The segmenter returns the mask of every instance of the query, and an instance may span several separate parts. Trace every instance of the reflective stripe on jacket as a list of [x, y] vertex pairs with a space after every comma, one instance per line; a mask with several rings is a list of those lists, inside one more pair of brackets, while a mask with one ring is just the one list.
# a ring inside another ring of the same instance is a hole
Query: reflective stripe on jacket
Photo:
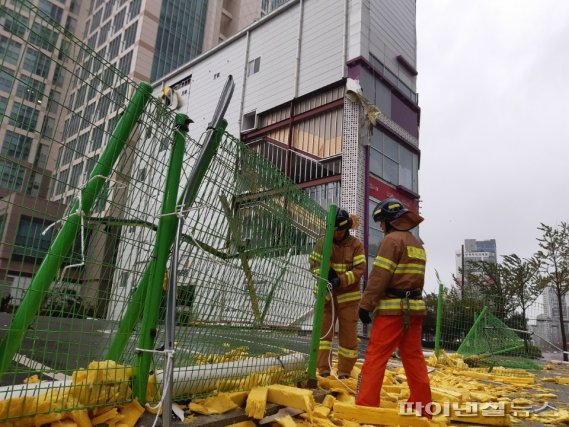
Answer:
[[[340, 285], [334, 292], [338, 303], [342, 303], [360, 300], [361, 293], [359, 284], [366, 268], [366, 259], [363, 245], [359, 239], [350, 235], [342, 241], [338, 243], [333, 243], [330, 265], [337, 273], [340, 280]], [[319, 240], [309, 258], [310, 266], [311, 270], [315, 277], [319, 277], [322, 254], [323, 241]]]
[[426, 260], [426, 255], [423, 247], [419, 240], [408, 231], [395, 230], [386, 234], [380, 244], [360, 305], [364, 309], [380, 315], [401, 315], [404, 308], [408, 309], [410, 315], [421, 315], [425, 313], [425, 306], [423, 301], [419, 299], [413, 299], [395, 298], [386, 296], [386, 288], [394, 288], [403, 290], [418, 289], [423, 289]]

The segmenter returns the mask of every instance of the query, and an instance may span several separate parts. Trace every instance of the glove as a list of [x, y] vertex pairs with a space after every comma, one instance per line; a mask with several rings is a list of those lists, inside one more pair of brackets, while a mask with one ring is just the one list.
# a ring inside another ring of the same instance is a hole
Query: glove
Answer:
[[340, 280], [336, 271], [332, 268], [330, 268], [329, 271], [328, 276], [328, 280], [333, 290], [337, 289], [340, 285]]
[[363, 324], [368, 324], [372, 322], [369, 311], [362, 308], [359, 308], [359, 318]]
[[330, 279], [329, 282], [333, 290], [337, 289], [340, 285], [340, 281], [339, 277], [337, 277]]

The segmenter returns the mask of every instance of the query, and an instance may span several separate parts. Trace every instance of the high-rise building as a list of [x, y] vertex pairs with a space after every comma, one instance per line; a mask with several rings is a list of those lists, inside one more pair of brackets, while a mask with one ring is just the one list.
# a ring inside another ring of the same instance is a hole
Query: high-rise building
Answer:
[[[46, 228], [63, 215], [65, 207], [61, 202], [46, 200], [57, 153], [52, 148], [52, 142], [61, 139], [61, 132], [56, 123], [61, 111], [61, 106], [70, 78], [59, 66], [61, 57], [53, 57], [60, 54], [63, 41], [55, 27], [61, 26], [71, 33], [75, 32], [84, 18], [85, 10], [80, 8], [81, 2], [77, 0], [31, 0], [36, 9], [30, 10], [27, 4], [15, 1], [3, 1], [0, 5], [0, 56], [2, 63], [0, 72], [0, 176], [0, 294], [11, 294], [12, 304], [17, 304], [32, 275], [45, 255], [52, 238], [52, 230]], [[30, 28], [28, 20], [34, 20]]]
[[463, 283], [462, 271], [464, 268], [464, 283], [466, 283], [468, 276], [472, 271], [472, 262], [487, 262], [495, 264], [497, 263], [497, 252], [495, 239], [483, 240], [469, 239], [465, 239], [463, 247], [455, 252], [456, 272], [456, 277], [459, 284]]
[[[85, 43], [125, 75], [137, 81], [150, 81], [158, 79], [229, 37], [262, 15], [260, 0], [191, 0], [130, 0], [126, 1], [108, 0], [91, 0], [85, 8], [86, 15], [80, 32]], [[119, 109], [109, 96], [97, 90], [97, 79], [93, 64], [76, 64], [77, 73], [91, 72], [90, 80], [76, 79], [69, 89], [68, 99], [74, 104], [62, 132], [63, 146], [58, 154], [55, 168], [57, 173], [50, 191], [50, 200], [68, 205], [76, 195], [77, 187], [83, 184], [105, 146], [120, 113]], [[115, 240], [102, 224], [92, 228], [87, 257], [91, 262], [85, 264], [81, 289], [83, 300], [87, 306], [96, 306], [101, 294], [109, 282], [112, 269], [107, 268], [112, 262]], [[108, 191], [108, 200], [101, 200], [94, 209], [96, 215], [105, 216], [117, 213], [112, 211], [114, 192]], [[93, 117], [91, 130], [84, 128], [71, 120], [71, 115], [78, 112]], [[128, 89], [127, 83], [117, 84], [115, 90], [123, 96]], [[112, 177], [112, 182], [121, 182], [121, 174]], [[100, 307], [99, 316], [104, 313], [105, 307]]]
[[[560, 313], [558, 297], [553, 287], [549, 286], [543, 290], [544, 315], [549, 321], [549, 326], [551, 330], [548, 334], [551, 338], [551, 340], [557, 347], [562, 347], [562, 339], [560, 327]], [[566, 336], [569, 337], [569, 295], [562, 296], [562, 303], [561, 303], [565, 327]]]

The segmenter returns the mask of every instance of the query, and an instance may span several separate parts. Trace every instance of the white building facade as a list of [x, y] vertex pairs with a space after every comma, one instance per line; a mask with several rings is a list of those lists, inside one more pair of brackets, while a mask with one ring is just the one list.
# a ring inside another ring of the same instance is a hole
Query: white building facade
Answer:
[[[199, 135], [206, 130], [226, 77], [232, 75], [237, 85], [226, 116], [228, 131], [241, 139], [270, 161], [324, 207], [332, 202], [361, 216], [363, 225], [355, 234], [363, 240], [370, 258], [374, 257], [382, 234], [369, 218], [371, 210], [379, 200], [389, 196], [400, 198], [411, 210], [418, 211], [418, 175], [420, 152], [418, 145], [420, 111], [416, 91], [416, 9], [414, 0], [393, 2], [388, 0], [293, 0], [172, 73], [153, 83], [155, 96], [159, 96], [167, 86], [175, 90], [177, 112], [186, 113], [194, 122], [190, 128], [190, 135]], [[132, 203], [141, 203], [140, 195], [131, 190], [129, 197]], [[122, 308], [117, 306], [110, 310], [109, 317], [116, 318]], [[124, 248], [118, 251], [130, 259], [139, 259]], [[156, 155], [161, 155], [157, 144]]]

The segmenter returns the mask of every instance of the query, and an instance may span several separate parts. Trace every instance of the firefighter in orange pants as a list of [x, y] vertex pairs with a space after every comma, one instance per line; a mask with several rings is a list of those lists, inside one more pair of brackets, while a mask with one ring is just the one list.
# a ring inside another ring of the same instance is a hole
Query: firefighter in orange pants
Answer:
[[425, 304], [421, 297], [424, 283], [426, 256], [422, 244], [409, 230], [417, 226], [424, 218], [408, 210], [398, 199], [388, 198], [378, 204], [373, 213], [374, 221], [379, 222], [384, 234], [359, 307], [359, 316], [362, 322], [367, 324], [371, 322], [370, 312], [376, 312], [371, 334], [359, 380], [356, 401], [357, 405], [378, 407], [380, 403], [380, 393], [387, 362], [398, 346], [410, 390], [408, 405], [427, 418], [432, 418], [427, 409], [432, 400], [427, 368], [423, 355], [421, 343], [422, 323], [425, 312]]
[[[337, 377], [341, 379], [349, 377], [358, 356], [357, 347], [358, 340], [357, 335], [358, 308], [361, 297], [360, 280], [366, 268], [366, 262], [364, 248], [360, 240], [350, 235], [349, 230], [359, 227], [359, 218], [354, 214], [350, 214], [342, 209], [338, 209], [336, 218], [334, 238], [328, 279], [332, 297], [328, 294], [326, 299], [318, 359], [318, 371], [321, 376], [326, 377], [331, 373], [330, 355], [334, 333], [334, 326], [339, 320], [339, 341]], [[309, 259], [312, 271], [318, 277], [320, 273], [320, 266], [322, 259], [322, 240], [316, 246]]]

